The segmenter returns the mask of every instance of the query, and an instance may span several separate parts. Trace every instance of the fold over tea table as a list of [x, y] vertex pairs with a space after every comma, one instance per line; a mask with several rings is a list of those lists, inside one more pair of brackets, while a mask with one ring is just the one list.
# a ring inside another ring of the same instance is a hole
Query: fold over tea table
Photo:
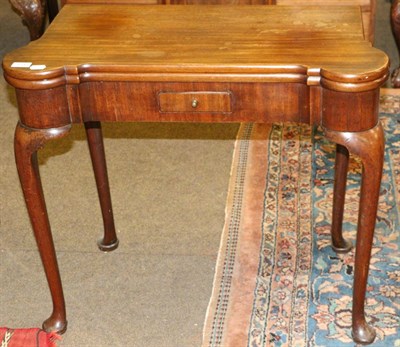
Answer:
[[5, 56], [3, 63], [5, 78], [16, 90], [20, 119], [15, 132], [15, 156], [23, 191], [53, 300], [53, 313], [44, 323], [45, 330], [63, 332], [67, 325], [63, 291], [40, 179], [36, 153], [49, 141], [67, 135], [73, 123], [85, 124], [103, 214], [105, 234], [98, 246], [103, 250], [112, 250], [118, 246], [113, 219], [100, 122], [275, 122], [292, 121], [320, 125], [324, 130], [325, 136], [337, 144], [332, 227], [332, 247], [339, 252], [349, 251], [351, 244], [342, 238], [342, 223], [349, 152], [360, 157], [363, 165], [355, 264], [353, 303], [353, 337], [356, 342], [371, 343], [375, 336], [374, 329], [365, 321], [364, 305], [371, 249], [376, 216], [383, 161], [384, 136], [378, 117], [379, 88], [388, 76], [388, 57], [363, 39], [360, 11], [357, 7], [334, 7], [328, 9], [313, 7], [257, 6], [182, 6], [85, 4], [81, 2], [64, 7], [42, 38]]

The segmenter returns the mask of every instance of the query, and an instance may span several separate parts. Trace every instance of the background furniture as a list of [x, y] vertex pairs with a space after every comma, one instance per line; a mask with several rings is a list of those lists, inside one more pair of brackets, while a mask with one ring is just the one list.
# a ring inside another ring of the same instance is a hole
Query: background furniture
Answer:
[[[41, 36], [44, 30], [47, 9], [46, 6], [46, 0], [10, 0], [11, 5], [20, 16], [28, 28], [30, 35], [31, 40], [35, 40]], [[50, 0], [49, 3], [56, 4], [56, 1]]]
[[[399, 52], [399, 56], [400, 54], [400, 4], [399, 0], [393, 0], [392, 4], [391, 13], [391, 20], [392, 28], [393, 32]], [[393, 71], [392, 78], [392, 83], [394, 88], [400, 88], [400, 67]]]

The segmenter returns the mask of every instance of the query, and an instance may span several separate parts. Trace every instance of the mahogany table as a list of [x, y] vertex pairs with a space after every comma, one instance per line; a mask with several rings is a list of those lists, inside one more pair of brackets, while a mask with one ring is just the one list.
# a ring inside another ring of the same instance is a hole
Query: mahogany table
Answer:
[[67, 135], [73, 123], [85, 124], [103, 215], [105, 234], [99, 245], [102, 250], [112, 250], [118, 246], [113, 219], [100, 122], [136, 122], [140, 121], [173, 122], [256, 122], [293, 121], [322, 126], [326, 137], [337, 144], [332, 227], [332, 247], [339, 252], [347, 252], [352, 244], [342, 238], [342, 224], [349, 151], [360, 157], [363, 165], [355, 262], [353, 305], [353, 337], [356, 342], [371, 343], [376, 333], [365, 321], [364, 304], [383, 162], [384, 136], [378, 118], [379, 88], [388, 76], [388, 57], [364, 40], [359, 8], [342, 6], [326, 9], [319, 7], [253, 6], [175, 6], [70, 4], [63, 8], [42, 38], [5, 56], [3, 64], [5, 78], [16, 90], [20, 120], [15, 132], [15, 153], [17, 166], [28, 210], [53, 300], [53, 313], [44, 323], [45, 330], [63, 332], [67, 325], [63, 291], [38, 169], [37, 151], [49, 141]]

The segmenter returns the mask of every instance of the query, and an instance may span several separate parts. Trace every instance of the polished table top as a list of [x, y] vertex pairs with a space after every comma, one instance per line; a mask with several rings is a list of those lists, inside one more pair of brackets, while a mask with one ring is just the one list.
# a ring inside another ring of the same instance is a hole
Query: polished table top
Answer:
[[[297, 81], [311, 85], [320, 83], [320, 76], [333, 89], [348, 91], [370, 90], [381, 84], [387, 73], [388, 59], [385, 54], [374, 48], [363, 37], [359, 8], [346, 6], [325, 8], [319, 7], [255, 6], [212, 6], [108, 5], [76, 4], [65, 6], [42, 38], [7, 55], [3, 62], [6, 78], [14, 87], [26, 89], [42, 89], [64, 84], [76, 84], [86, 81], [106, 80], [155, 81], [191, 81], [224, 82], [235, 81], [246, 82]], [[14, 62], [28, 62], [34, 65], [29, 67], [11, 67]]]

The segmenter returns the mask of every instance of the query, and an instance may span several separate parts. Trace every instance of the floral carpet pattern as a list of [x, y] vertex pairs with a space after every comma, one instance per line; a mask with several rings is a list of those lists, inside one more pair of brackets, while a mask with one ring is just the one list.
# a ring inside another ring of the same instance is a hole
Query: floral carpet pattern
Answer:
[[311, 127], [294, 124], [274, 124], [270, 133], [269, 170], [266, 179], [267, 183], [264, 205], [265, 214], [263, 219], [262, 232], [263, 238], [261, 248], [260, 265], [255, 292], [255, 300], [253, 306], [253, 314], [250, 327], [250, 346], [262, 346], [272, 342], [277, 346], [305, 341], [307, 333], [307, 322], [304, 318], [304, 314], [307, 310], [309, 303], [310, 282], [309, 277], [312, 264], [312, 231], [310, 215], [311, 201], [311, 160], [312, 156]]
[[[236, 172], [241, 172], [240, 177], [231, 189], [234, 198], [221, 245], [221, 254], [218, 262], [213, 294], [206, 322], [203, 346], [243, 347], [286, 346], [295, 347], [332, 346], [337, 347], [354, 346], [351, 336], [351, 315], [354, 257], [354, 249], [346, 254], [337, 254], [331, 248], [330, 227], [333, 191], [333, 173], [335, 153], [335, 146], [323, 138], [321, 132], [306, 125], [292, 124], [275, 124], [269, 127], [258, 125], [244, 125], [236, 150], [241, 155], [233, 168], [233, 179]], [[366, 309], [367, 319], [376, 330], [377, 336], [373, 347], [400, 346], [400, 122], [400, 96], [384, 95], [382, 99], [380, 119], [385, 130], [386, 142], [384, 168], [367, 291]], [[268, 144], [264, 153], [268, 162], [263, 181], [263, 195], [259, 202], [260, 214], [258, 241], [253, 237], [242, 237], [241, 233], [247, 232], [241, 224], [246, 225], [245, 210], [254, 213], [255, 207], [246, 207], [251, 199], [246, 201], [246, 191], [251, 183], [246, 183], [246, 179], [256, 181], [251, 173], [245, 179], [243, 172], [253, 172], [255, 165], [251, 158], [260, 158], [252, 152], [252, 140], [259, 139], [262, 131], [266, 134]], [[361, 164], [357, 157], [350, 157], [344, 223], [344, 236], [354, 243], [358, 211]], [[247, 292], [239, 286], [249, 283], [253, 282]], [[248, 265], [258, 253], [256, 266]], [[254, 268], [254, 274], [248, 274]]]

